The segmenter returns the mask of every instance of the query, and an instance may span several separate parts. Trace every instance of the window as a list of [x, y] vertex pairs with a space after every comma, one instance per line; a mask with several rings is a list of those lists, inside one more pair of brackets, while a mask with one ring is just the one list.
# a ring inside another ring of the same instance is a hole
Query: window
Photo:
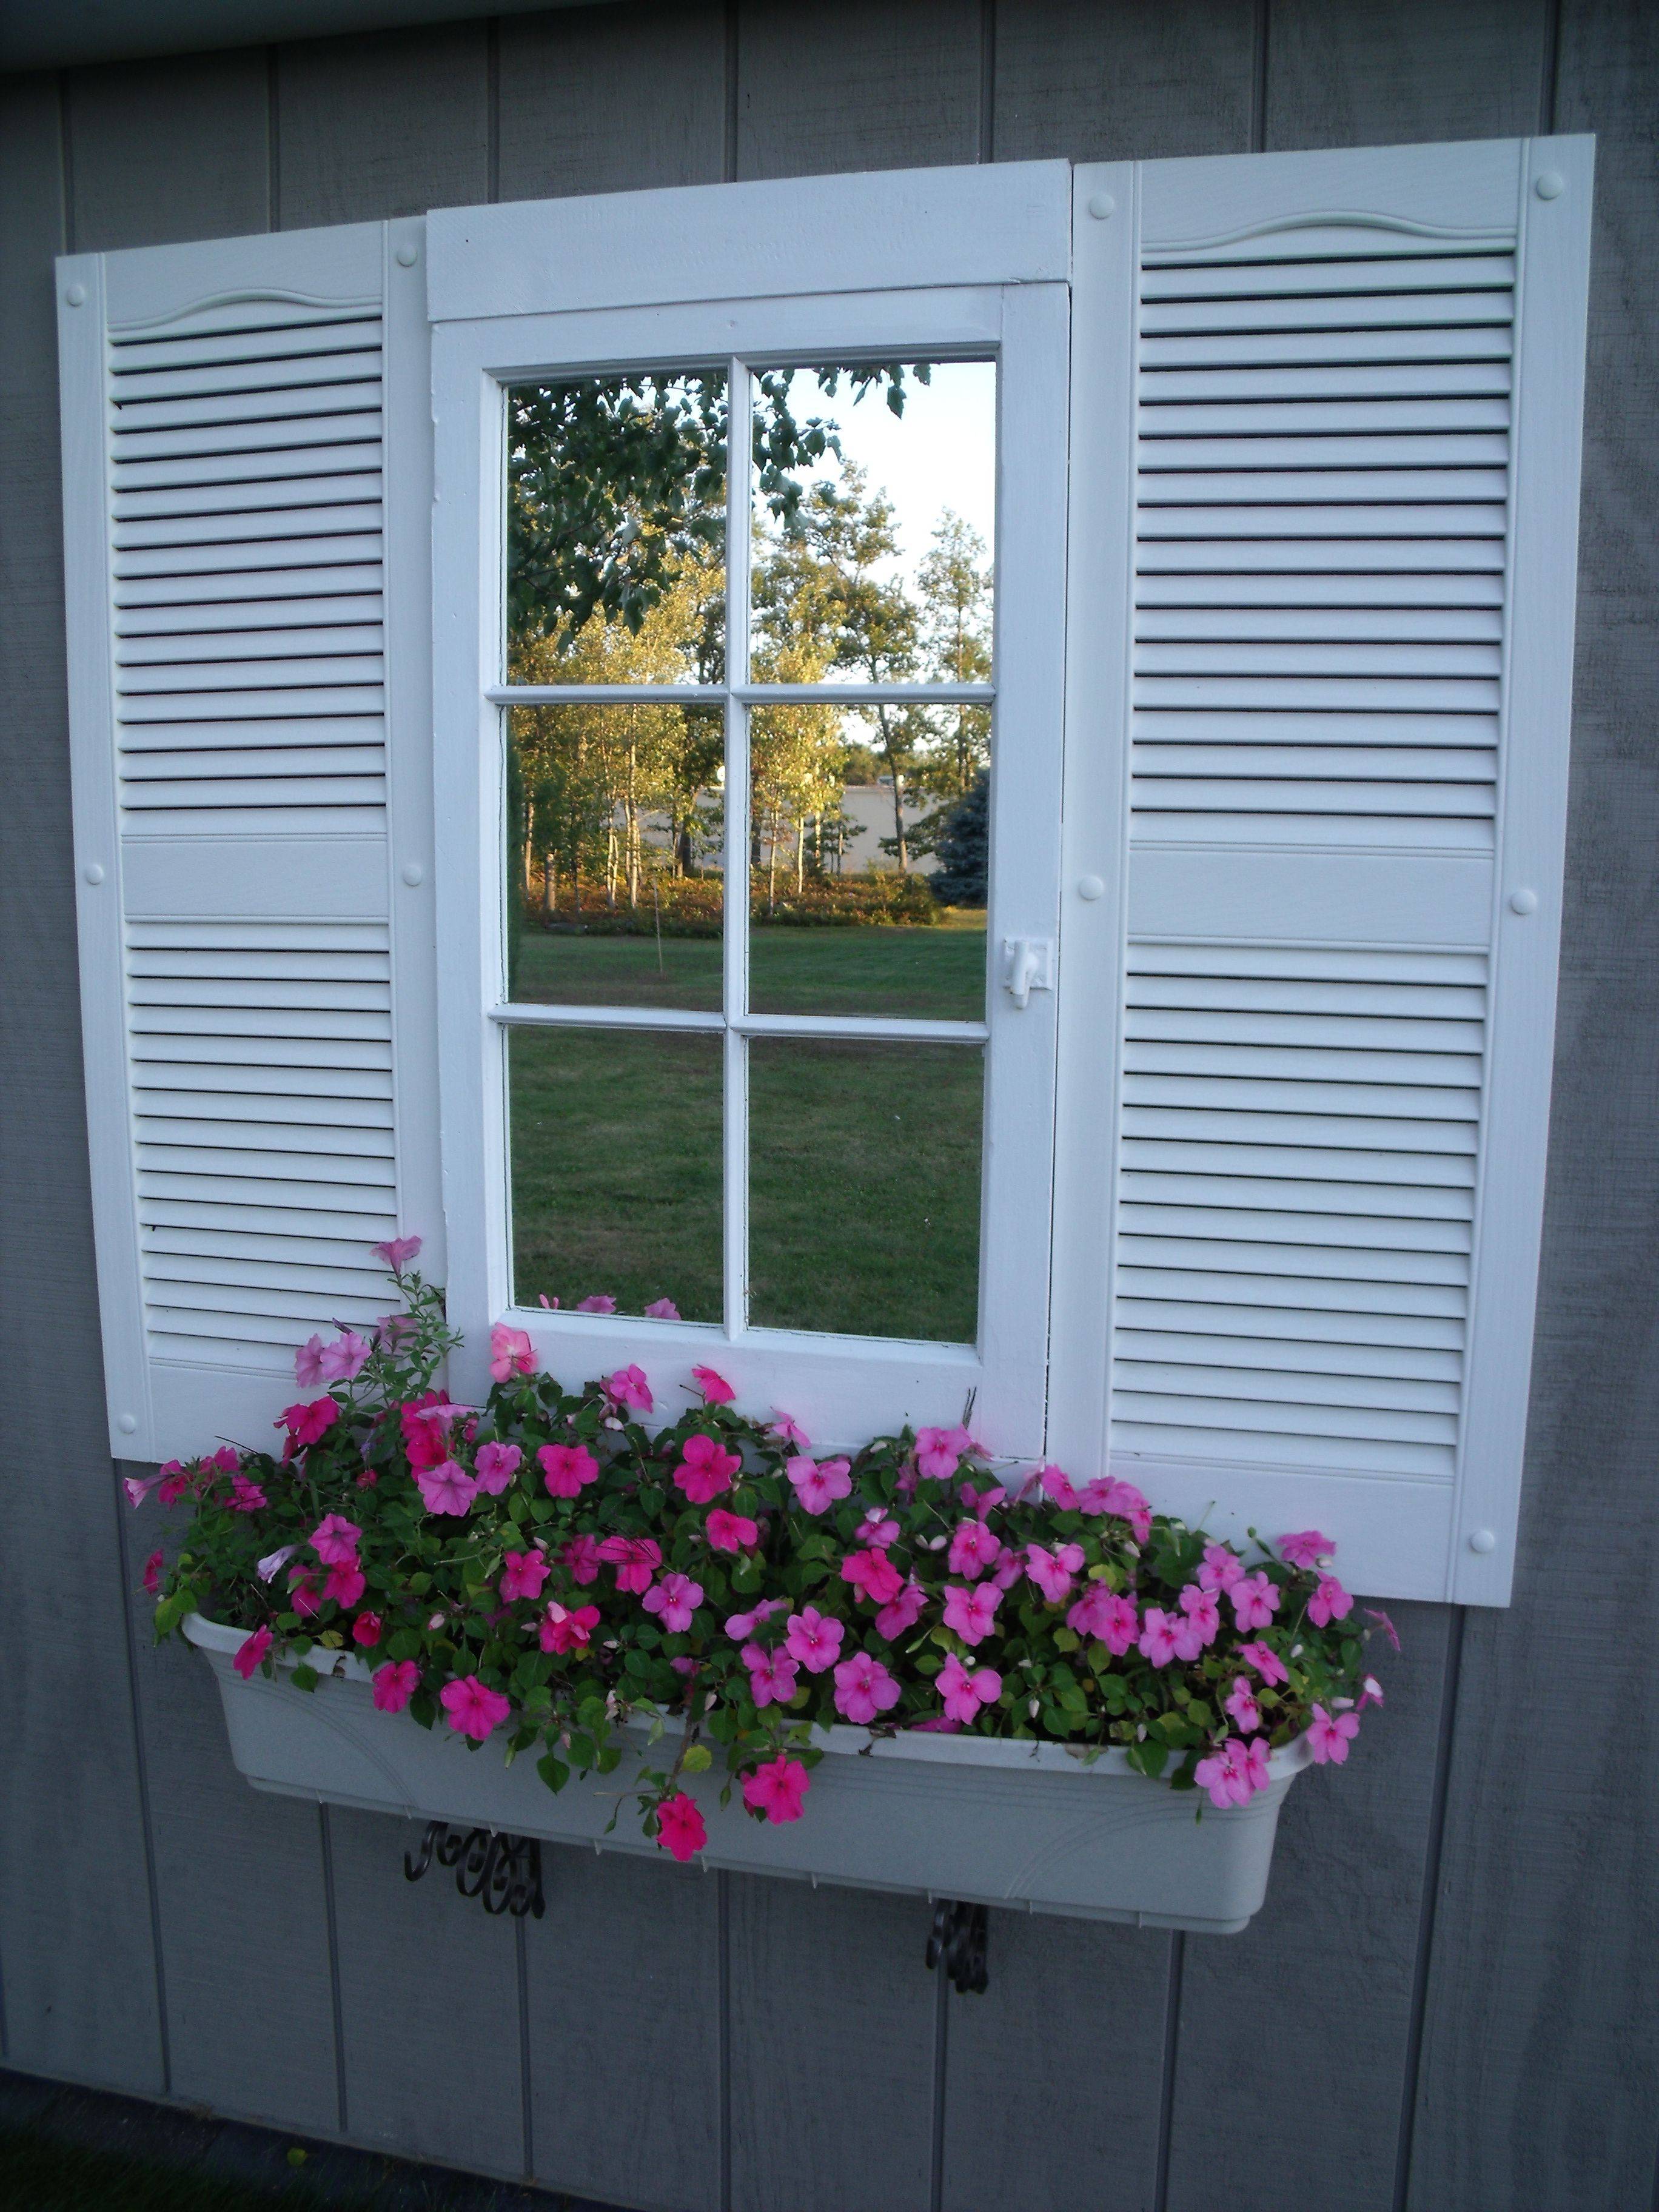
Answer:
[[1001, 1455], [1128, 1474], [1167, 1507], [1235, 1528], [1323, 1526], [1370, 1593], [1504, 1602], [1518, 1502], [1542, 1195], [1565, 809], [1590, 145], [1565, 139], [1078, 167], [1054, 162], [724, 186], [439, 213], [423, 220], [66, 259], [59, 267], [73, 758], [89, 1122], [112, 1443], [131, 1457], [262, 1432], [289, 1391], [292, 1349], [322, 1320], [372, 1318], [381, 1291], [370, 1247], [392, 1225], [422, 1233], [469, 1345], [452, 1383], [482, 1389], [489, 1323], [509, 1315], [573, 1380], [638, 1359], [672, 1411], [678, 1376], [703, 1359], [827, 1443], [963, 1414]]

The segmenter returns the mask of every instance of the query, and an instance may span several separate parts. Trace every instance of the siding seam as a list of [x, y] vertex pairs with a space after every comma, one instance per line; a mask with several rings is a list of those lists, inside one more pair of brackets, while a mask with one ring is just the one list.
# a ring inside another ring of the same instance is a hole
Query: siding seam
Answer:
[[730, 1875], [723, 1870], [717, 1872], [718, 2022], [719, 2084], [719, 2212], [732, 2212], [732, 2022], [730, 1945]]
[[997, 0], [981, 0], [980, 20], [980, 100], [978, 160], [984, 164], [995, 160], [995, 98], [997, 26]]
[[144, 1854], [158, 2017], [158, 2032], [163, 2095], [172, 2095], [170, 2033], [150, 1796], [137, 1662], [136, 1625], [131, 1601], [130, 1557], [120, 1484], [120, 1462], [111, 1462], [125, 1660], [135, 1753], [135, 1768]]
[[949, 2026], [949, 1985], [943, 1952], [935, 1970], [934, 2052], [933, 2057], [931, 2166], [929, 2202], [930, 2212], [942, 2212], [944, 2197]]
[[1251, 149], [1257, 153], [1266, 151], [1271, 0], [1256, 0], [1255, 23], [1252, 91]]
[[500, 18], [492, 16], [486, 23], [487, 124], [487, 198], [493, 205], [500, 201], [501, 156], [500, 102]]
[[1153, 2198], [1154, 2212], [1168, 2212], [1181, 2010], [1183, 1990], [1185, 1933], [1177, 1929], [1170, 1937], [1162, 2082]]
[[1557, 127], [1557, 111], [1561, 42], [1563, 27], [1560, 0], [1547, 0], [1541, 56], [1539, 129], [1542, 135], [1553, 135]]
[[331, 1998], [334, 2042], [337, 2129], [342, 2138], [349, 2138], [349, 2110], [346, 2057], [335, 1883], [329, 1805], [320, 1802], [318, 1806], [329, 1958]]
[[267, 169], [267, 229], [274, 233], [281, 228], [280, 113], [278, 79], [279, 50], [274, 44], [266, 49]]
[[526, 2179], [534, 2179], [535, 2158], [529, 2000], [529, 1972], [525, 1917], [519, 1916], [514, 1922], [519, 2034], [521, 2080], [521, 2123], [523, 2142], [522, 2167]]

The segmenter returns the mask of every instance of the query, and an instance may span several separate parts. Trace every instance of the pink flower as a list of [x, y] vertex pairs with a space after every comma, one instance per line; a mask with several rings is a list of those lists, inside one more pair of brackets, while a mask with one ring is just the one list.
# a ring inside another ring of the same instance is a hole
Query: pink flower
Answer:
[[824, 1616], [815, 1607], [807, 1604], [799, 1613], [791, 1614], [787, 1625], [786, 1646], [789, 1656], [805, 1666], [810, 1673], [821, 1674], [836, 1662], [845, 1635], [844, 1626], [840, 1620]]
[[268, 1504], [266, 1494], [261, 1486], [248, 1478], [239, 1474], [232, 1478], [232, 1495], [229, 1503], [230, 1510], [249, 1512], [264, 1509]]
[[376, 1670], [373, 1678], [373, 1702], [376, 1709], [391, 1713], [399, 1712], [404, 1709], [419, 1685], [419, 1670], [411, 1660], [398, 1662], [387, 1662]]
[[313, 1533], [310, 1540], [321, 1561], [331, 1565], [355, 1562], [362, 1534], [361, 1528], [338, 1515], [328, 1514]]
[[874, 1624], [878, 1633], [886, 1640], [894, 1641], [915, 1624], [924, 1608], [925, 1599], [921, 1587], [913, 1577], [908, 1579], [897, 1595], [877, 1613]]
[[598, 1479], [599, 1467], [596, 1459], [585, 1447], [549, 1443], [539, 1448], [537, 1455], [544, 1474], [544, 1486], [550, 1495], [558, 1498], [573, 1498]]
[[1228, 1546], [1213, 1542], [1206, 1545], [1203, 1563], [1198, 1570], [1197, 1581], [1205, 1590], [1214, 1592], [1228, 1590], [1241, 1579], [1244, 1571], [1243, 1562]]
[[[1218, 1604], [1214, 1593], [1197, 1584], [1188, 1584], [1179, 1593], [1178, 1601], [1200, 1650], [1209, 1645], [1219, 1632], [1220, 1621]], [[1189, 1656], [1196, 1658], [1196, 1650]]]
[[758, 1710], [772, 1704], [787, 1705], [795, 1693], [798, 1676], [798, 1664], [783, 1649], [769, 1652], [757, 1644], [751, 1642], [744, 1644], [739, 1655], [750, 1674], [750, 1693]]
[[1266, 1743], [1259, 1736], [1248, 1746], [1231, 1736], [1216, 1747], [1210, 1757], [1197, 1763], [1194, 1777], [1199, 1786], [1207, 1789], [1213, 1804], [1220, 1809], [1244, 1804], [1255, 1790], [1266, 1786], [1269, 1778]]
[[373, 1611], [366, 1610], [357, 1615], [353, 1623], [352, 1631], [353, 1640], [361, 1646], [370, 1649], [380, 1642], [383, 1631], [381, 1616]]
[[204, 1462], [204, 1468], [210, 1468], [221, 1474], [234, 1474], [239, 1466], [239, 1455], [233, 1447], [227, 1445], [221, 1447], [210, 1458]]
[[774, 1419], [769, 1432], [781, 1443], [792, 1445], [800, 1453], [811, 1453], [811, 1444], [809, 1437], [790, 1415], [775, 1407]]
[[294, 1611], [304, 1619], [313, 1616], [320, 1610], [323, 1600], [319, 1591], [318, 1578], [314, 1571], [301, 1567], [292, 1567], [289, 1571], [289, 1602]]
[[297, 1543], [280, 1547], [256, 1561], [256, 1572], [261, 1580], [269, 1583], [281, 1568], [300, 1548]]
[[946, 1585], [944, 1611], [944, 1624], [970, 1646], [975, 1646], [994, 1631], [1002, 1592], [991, 1585], [981, 1583], [969, 1587], [955, 1584]]
[[900, 1532], [898, 1523], [879, 1506], [866, 1509], [862, 1521], [854, 1531], [854, 1540], [861, 1544], [884, 1548], [896, 1540]]
[[447, 1432], [447, 1404], [434, 1393], [422, 1401], [404, 1404], [399, 1409], [400, 1423], [405, 1451], [413, 1471], [436, 1467], [448, 1455]]
[[1261, 1728], [1261, 1715], [1251, 1686], [1243, 1675], [1235, 1678], [1233, 1686], [1225, 1700], [1225, 1709], [1242, 1735], [1249, 1735]]
[[591, 1294], [576, 1304], [574, 1311], [599, 1315], [613, 1315], [617, 1310], [616, 1299], [611, 1294]]
[[846, 1555], [840, 1565], [841, 1577], [878, 1607], [894, 1601], [903, 1587], [904, 1578], [884, 1551], [867, 1547]]
[[335, 1565], [331, 1569], [322, 1589], [325, 1601], [331, 1600], [347, 1608], [356, 1606], [363, 1595], [367, 1581], [353, 1559], [349, 1563]]
[[426, 1510], [433, 1515], [465, 1516], [469, 1510], [478, 1488], [475, 1479], [454, 1460], [447, 1458], [434, 1468], [417, 1470], [416, 1478]]
[[1334, 1541], [1315, 1528], [1282, 1535], [1277, 1542], [1281, 1557], [1293, 1566], [1310, 1570], [1334, 1555], [1336, 1547]]
[[1242, 1576], [1228, 1590], [1238, 1629], [1247, 1631], [1269, 1626], [1279, 1603], [1279, 1591], [1263, 1571]]
[[726, 1623], [726, 1632], [732, 1640], [742, 1643], [750, 1636], [754, 1628], [785, 1607], [787, 1601], [780, 1599], [760, 1601], [748, 1612], [729, 1617]]
[[1254, 1641], [1239, 1646], [1239, 1656], [1256, 1670], [1265, 1683], [1270, 1686], [1282, 1685], [1288, 1680], [1286, 1668], [1276, 1653], [1269, 1647], [1259, 1641]]
[[411, 1316], [393, 1313], [379, 1317], [374, 1327], [374, 1339], [383, 1349], [394, 1352], [402, 1342], [416, 1334], [417, 1326]]
[[1035, 1543], [1027, 1547], [1024, 1555], [1027, 1576], [1049, 1603], [1063, 1603], [1070, 1595], [1076, 1572], [1083, 1566], [1085, 1556], [1080, 1546], [1062, 1543], [1052, 1551]]
[[731, 1479], [741, 1468], [740, 1455], [723, 1448], [715, 1438], [695, 1432], [681, 1445], [682, 1459], [672, 1475], [674, 1483], [692, 1504], [706, 1504], [731, 1488]]
[[1060, 1510], [1075, 1509], [1079, 1493], [1067, 1475], [1058, 1466], [1046, 1465], [1036, 1470], [1030, 1481], [1040, 1488], [1046, 1498]]
[[261, 1626], [252, 1633], [239, 1648], [233, 1658], [233, 1665], [245, 1680], [250, 1680], [254, 1672], [258, 1670], [274, 1641], [270, 1626]]
[[151, 1490], [157, 1486], [161, 1478], [157, 1475], [142, 1479], [131, 1477], [124, 1478], [122, 1486], [129, 1498], [130, 1503], [135, 1509], [141, 1506]]
[[821, 1514], [833, 1503], [850, 1494], [850, 1462], [836, 1457], [817, 1464], [808, 1456], [795, 1456], [787, 1461], [785, 1471], [804, 1510], [812, 1515]]
[[307, 1404], [296, 1404], [285, 1409], [274, 1425], [287, 1428], [290, 1446], [307, 1447], [319, 1441], [337, 1418], [338, 1409], [331, 1397], [323, 1397]]
[[1168, 1666], [1178, 1655], [1178, 1647], [1187, 1625], [1182, 1617], [1150, 1606], [1146, 1611], [1139, 1642], [1139, 1650], [1156, 1667]]
[[587, 1644], [601, 1618], [598, 1607], [589, 1605], [569, 1610], [556, 1601], [550, 1601], [538, 1632], [542, 1650], [562, 1655]]
[[960, 1733], [961, 1723], [942, 1714], [908, 1723], [907, 1727], [909, 1731], [922, 1733]]
[[972, 1483], [963, 1481], [958, 1491], [959, 1500], [982, 1522], [988, 1519], [992, 1510], [1006, 1501], [1006, 1493], [1001, 1488], [993, 1486], [979, 1491]]
[[811, 1783], [804, 1765], [781, 1753], [775, 1759], [762, 1763], [752, 1773], [744, 1778], [742, 1787], [744, 1802], [751, 1812], [763, 1814], [769, 1823], [780, 1824], [802, 1818], [803, 1802]]
[[1150, 1503], [1134, 1486], [1113, 1477], [1091, 1481], [1077, 1496], [1077, 1509], [1088, 1515], [1108, 1515], [1128, 1521], [1138, 1542], [1146, 1543], [1151, 1533], [1152, 1516]]
[[1348, 1754], [1348, 1744], [1358, 1733], [1359, 1723], [1357, 1712], [1342, 1712], [1334, 1717], [1322, 1705], [1314, 1704], [1308, 1734], [1310, 1753], [1316, 1763], [1345, 1763]]
[[915, 1462], [917, 1473], [925, 1479], [944, 1480], [955, 1474], [963, 1453], [978, 1449], [967, 1429], [959, 1425], [953, 1428], [924, 1427], [915, 1433]]
[[344, 1331], [331, 1343], [323, 1347], [319, 1359], [323, 1376], [328, 1382], [354, 1381], [371, 1356], [372, 1346], [368, 1340], [349, 1329]]
[[707, 1832], [703, 1819], [693, 1799], [683, 1791], [664, 1802], [657, 1812], [659, 1846], [666, 1849], [678, 1862], [684, 1863], [706, 1846]]
[[160, 1470], [157, 1492], [158, 1501], [163, 1507], [169, 1506], [187, 1491], [190, 1486], [190, 1476], [179, 1462], [173, 1460], [166, 1463]]
[[448, 1715], [448, 1726], [479, 1743], [509, 1717], [510, 1705], [507, 1697], [484, 1685], [476, 1674], [448, 1682], [440, 1692], [440, 1701]]
[[1363, 1711], [1369, 1705], [1375, 1704], [1380, 1706], [1385, 1703], [1384, 1694], [1381, 1686], [1373, 1676], [1368, 1675], [1363, 1679], [1362, 1693], [1354, 1708], [1356, 1712]]
[[702, 1586], [682, 1573], [672, 1571], [644, 1593], [641, 1602], [645, 1610], [658, 1615], [665, 1632], [682, 1632], [690, 1628], [696, 1607], [705, 1595]]
[[418, 1235], [406, 1237], [396, 1237], [371, 1247], [373, 1255], [380, 1259], [387, 1268], [395, 1274], [402, 1272], [420, 1254], [422, 1240]]
[[577, 1584], [590, 1585], [597, 1577], [602, 1554], [599, 1540], [589, 1534], [580, 1534], [570, 1538], [560, 1557]]
[[995, 1563], [1003, 1548], [1000, 1538], [977, 1520], [961, 1522], [951, 1537], [948, 1556], [949, 1571], [972, 1582]]
[[1384, 1612], [1367, 1607], [1365, 1611], [1367, 1617], [1379, 1624], [1395, 1651], [1398, 1652], [1401, 1649], [1399, 1635], [1389, 1615]]
[[659, 1545], [651, 1538], [611, 1535], [599, 1541], [596, 1558], [617, 1567], [617, 1587], [619, 1592], [641, 1595], [649, 1589], [662, 1557]]
[[647, 1304], [643, 1310], [646, 1316], [677, 1322], [682, 1319], [678, 1309], [671, 1298], [664, 1297]]
[[509, 1604], [526, 1599], [533, 1601], [538, 1598], [550, 1571], [546, 1559], [540, 1550], [533, 1548], [526, 1552], [510, 1552], [504, 1556], [502, 1575], [499, 1588], [503, 1601]]
[[703, 1365], [696, 1365], [691, 1370], [694, 1380], [699, 1384], [706, 1404], [712, 1406], [732, 1402], [736, 1395], [734, 1388], [714, 1370]]
[[164, 1557], [162, 1550], [159, 1547], [149, 1555], [145, 1563], [143, 1577], [143, 1588], [149, 1595], [155, 1597], [159, 1594], [160, 1582]]
[[867, 1725], [900, 1700], [900, 1686], [884, 1664], [866, 1653], [858, 1653], [835, 1667], [834, 1703], [836, 1710], [849, 1722]]
[[969, 1726], [977, 1719], [981, 1708], [994, 1703], [1002, 1692], [1001, 1674], [988, 1667], [970, 1669], [954, 1654], [947, 1656], [936, 1680], [946, 1718]]
[[737, 1553], [757, 1546], [760, 1534], [758, 1523], [752, 1518], [716, 1508], [710, 1510], [706, 1523], [706, 1535], [711, 1548], [718, 1552]]
[[522, 1455], [520, 1446], [495, 1442], [487, 1442], [478, 1446], [476, 1455], [476, 1474], [478, 1490], [487, 1494], [498, 1495], [506, 1490], [521, 1463]]
[[1067, 1625], [1080, 1636], [1101, 1642], [1113, 1656], [1123, 1656], [1136, 1642], [1139, 1627], [1136, 1607], [1129, 1598], [1111, 1593], [1103, 1583], [1088, 1583], [1081, 1597], [1070, 1607], [1066, 1618]]
[[319, 1334], [314, 1334], [295, 1352], [295, 1366], [296, 1380], [301, 1389], [314, 1389], [325, 1380], [322, 1358], [323, 1341]]
[[1345, 1619], [1352, 1610], [1352, 1598], [1337, 1578], [1330, 1575], [1320, 1575], [1315, 1593], [1308, 1603], [1308, 1616], [1316, 1625], [1323, 1627], [1331, 1620]]
[[526, 1331], [499, 1322], [491, 1327], [489, 1373], [497, 1383], [505, 1383], [515, 1375], [529, 1375], [536, 1371], [535, 1354], [529, 1335]]
[[642, 1370], [635, 1363], [616, 1370], [605, 1380], [604, 1389], [617, 1407], [628, 1407], [642, 1413], [649, 1413], [653, 1407], [653, 1400], [647, 1379]]

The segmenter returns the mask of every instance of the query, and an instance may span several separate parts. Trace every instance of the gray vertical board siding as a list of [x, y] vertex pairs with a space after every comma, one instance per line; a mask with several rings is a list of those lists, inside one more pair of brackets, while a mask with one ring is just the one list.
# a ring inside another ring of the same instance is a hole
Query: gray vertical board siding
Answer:
[[1653, 894], [1659, 831], [1659, 552], [1654, 536], [1659, 506], [1659, 17], [1650, 6], [1572, 0], [1564, 13], [1559, 127], [1599, 132], [1567, 888], [1544, 1258], [1515, 1605], [1469, 1616], [1417, 2106], [1411, 2201], [1414, 2212], [1598, 2212], [1650, 2203], [1659, 2121], [1659, 1711], [1653, 1692], [1659, 1600], [1659, 1364], [1655, 1358], [1655, 1253], [1659, 1250], [1659, 908]]
[[64, 81], [71, 158], [74, 231], [76, 250], [98, 251], [264, 230], [269, 227], [268, 64], [263, 51], [172, 61], [137, 63], [70, 72]]
[[794, 0], [786, 7], [742, 0], [738, 15], [737, 174], [746, 179], [973, 161], [979, 151], [981, 75], [981, 12], [979, 0]]
[[996, 11], [993, 151], [1001, 161], [1064, 156], [1077, 161], [1127, 160], [1242, 152], [1251, 145], [1256, 13], [1244, 0], [1005, 0]]
[[724, 174], [726, 122], [726, 12], [721, 0], [689, 0], [689, 3], [564, 9], [550, 15], [501, 20], [499, 31], [499, 197], [507, 200], [715, 182]]
[[296, 228], [424, 213], [433, 208], [480, 204], [489, 198], [489, 29], [481, 23], [298, 43], [279, 48], [275, 64], [279, 228]]
[[[720, 1880], [672, 1863], [544, 1845], [545, 1919], [525, 1923], [529, 2007], [529, 2064], [534, 2170], [543, 2183], [583, 2197], [592, 2195], [650, 2212], [721, 2212]], [[618, 1821], [634, 1822], [637, 1808], [625, 1801]]]
[[66, 717], [52, 256], [65, 244], [56, 82], [18, 79], [0, 83], [0, 784], [6, 794], [0, 872], [0, 1324], [9, 1377], [0, 1450], [0, 1953], [6, 2053], [12, 2064], [144, 2092], [165, 2083], [118, 1535], [102, 1399], [80, 1043]]
[[[460, 1896], [453, 1871], [434, 1863], [417, 1883], [404, 1879], [404, 1852], [418, 1850], [424, 1824], [335, 1808], [329, 1814], [345, 2093], [344, 2131], [356, 2142], [517, 2178], [526, 2171], [516, 1936], [510, 1917], [487, 1915], [480, 1900]], [[490, 1744], [474, 1756], [499, 1759], [499, 1746]]]
[[1272, 149], [1387, 144], [1526, 135], [1537, 131], [1552, 0], [1456, 0], [1440, 7], [1410, 0], [1271, 0], [1265, 141]]
[[1162, 2085], [1171, 1979], [1171, 1937], [1166, 1933], [994, 1910], [988, 1920], [988, 1990], [978, 1995], [947, 1995], [942, 2212], [1056, 2212], [1073, 2205], [1097, 2212], [1153, 2212], [1158, 2183]]
[[757, 1877], [732, 1879], [730, 1925], [732, 2212], [929, 2212], [932, 2183], [936, 1978], [922, 1963], [933, 1911], [921, 1898], [896, 1898]]

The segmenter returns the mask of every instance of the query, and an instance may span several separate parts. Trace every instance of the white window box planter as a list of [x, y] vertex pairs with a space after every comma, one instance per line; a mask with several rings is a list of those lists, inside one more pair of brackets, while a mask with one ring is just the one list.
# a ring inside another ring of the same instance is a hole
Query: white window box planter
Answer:
[[[781, 1826], [756, 1823], [737, 1797], [721, 1806], [722, 1765], [684, 1780], [708, 1825], [704, 1865], [1030, 1911], [1221, 1934], [1239, 1932], [1263, 1902], [1281, 1802], [1308, 1756], [1303, 1740], [1273, 1754], [1270, 1784], [1243, 1808], [1218, 1812], [1200, 1792], [1177, 1792], [1135, 1773], [1115, 1750], [1088, 1765], [1063, 1747], [928, 1734], [874, 1739], [865, 1729], [836, 1726], [820, 1732], [826, 1756], [813, 1771], [805, 1818]], [[529, 1756], [507, 1767], [493, 1742], [471, 1756], [447, 1727], [426, 1730], [373, 1708], [368, 1666], [355, 1656], [313, 1650], [308, 1658], [326, 1677], [310, 1696], [258, 1674], [245, 1683], [231, 1663], [246, 1633], [191, 1615], [183, 1626], [216, 1673], [234, 1763], [255, 1788], [313, 1800], [667, 1859], [641, 1832], [630, 1790], [646, 1747], [642, 1729], [612, 1775], [573, 1778], [556, 1796], [544, 1786]]]

